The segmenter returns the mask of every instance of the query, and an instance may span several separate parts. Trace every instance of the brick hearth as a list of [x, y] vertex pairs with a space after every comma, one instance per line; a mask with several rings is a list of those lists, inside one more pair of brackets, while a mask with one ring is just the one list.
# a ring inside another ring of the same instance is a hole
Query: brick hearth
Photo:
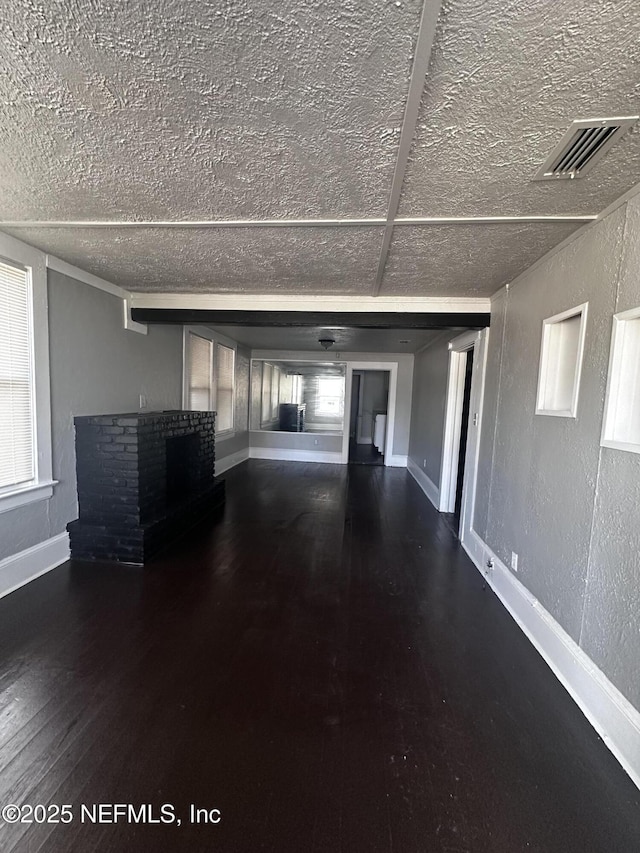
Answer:
[[109, 560], [141, 565], [190, 527], [207, 517], [224, 503], [224, 482], [215, 479], [215, 412], [168, 411], [79, 417], [75, 418], [79, 519], [68, 524], [72, 559]]

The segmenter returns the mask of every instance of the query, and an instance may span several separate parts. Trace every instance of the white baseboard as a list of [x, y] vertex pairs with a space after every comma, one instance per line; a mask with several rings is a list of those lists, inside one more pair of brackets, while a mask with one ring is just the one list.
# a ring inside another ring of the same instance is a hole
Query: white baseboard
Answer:
[[410, 458], [407, 460], [407, 469], [412, 476], [433, 505], [437, 510], [439, 507], [439, 502], [440, 494], [439, 489], [422, 469]]
[[[550, 614], [475, 532], [471, 532], [461, 544], [506, 608], [546, 662], [635, 784], [640, 788], [640, 713], [613, 684]], [[493, 559], [493, 569], [487, 570], [486, 562]]]
[[340, 452], [318, 451], [311, 451], [296, 449], [274, 448], [250, 447], [250, 458], [284, 461], [313, 462], [337, 464], [344, 464], [342, 460], [342, 455]]
[[215, 475], [218, 476], [239, 464], [249, 459], [249, 448], [247, 447], [233, 454], [228, 455], [216, 460], [215, 467]]
[[393, 454], [385, 458], [385, 465], [389, 467], [396, 467], [407, 468], [407, 456], [403, 455]]
[[30, 581], [51, 570], [70, 558], [69, 534], [65, 532], [46, 540], [0, 561], [0, 597], [7, 595]]

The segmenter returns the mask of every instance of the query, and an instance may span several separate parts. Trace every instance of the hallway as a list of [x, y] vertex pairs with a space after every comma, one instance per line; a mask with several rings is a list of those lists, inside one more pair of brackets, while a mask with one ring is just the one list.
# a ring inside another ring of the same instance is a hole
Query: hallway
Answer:
[[[0, 825], [0, 850], [21, 853], [141, 853], [215, 851], [219, 853], [508, 853], [632, 853], [640, 848], [640, 794], [469, 561], [447, 524], [440, 518], [405, 469], [250, 461], [227, 473], [227, 501], [223, 517], [201, 537], [193, 537], [144, 570], [69, 562], [0, 601], [0, 804], [71, 804], [74, 817], [69, 825]], [[151, 804], [156, 817], [162, 804], [172, 804], [182, 825], [81, 822], [81, 803]], [[189, 805], [222, 813], [217, 825], [190, 824]]]

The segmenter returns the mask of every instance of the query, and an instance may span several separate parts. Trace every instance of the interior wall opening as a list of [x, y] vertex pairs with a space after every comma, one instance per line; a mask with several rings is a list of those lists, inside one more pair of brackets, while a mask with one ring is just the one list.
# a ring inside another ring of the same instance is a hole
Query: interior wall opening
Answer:
[[384, 457], [388, 422], [390, 373], [385, 370], [354, 370], [352, 376], [351, 397], [350, 401], [349, 446], [348, 461], [353, 464], [384, 465]]

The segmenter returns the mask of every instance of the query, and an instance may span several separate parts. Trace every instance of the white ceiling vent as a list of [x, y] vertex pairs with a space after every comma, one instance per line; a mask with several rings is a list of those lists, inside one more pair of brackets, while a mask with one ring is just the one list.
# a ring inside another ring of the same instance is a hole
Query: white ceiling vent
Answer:
[[576, 120], [571, 125], [549, 157], [535, 175], [533, 180], [571, 179], [584, 176], [609, 149], [638, 120], [638, 116], [602, 119]]

